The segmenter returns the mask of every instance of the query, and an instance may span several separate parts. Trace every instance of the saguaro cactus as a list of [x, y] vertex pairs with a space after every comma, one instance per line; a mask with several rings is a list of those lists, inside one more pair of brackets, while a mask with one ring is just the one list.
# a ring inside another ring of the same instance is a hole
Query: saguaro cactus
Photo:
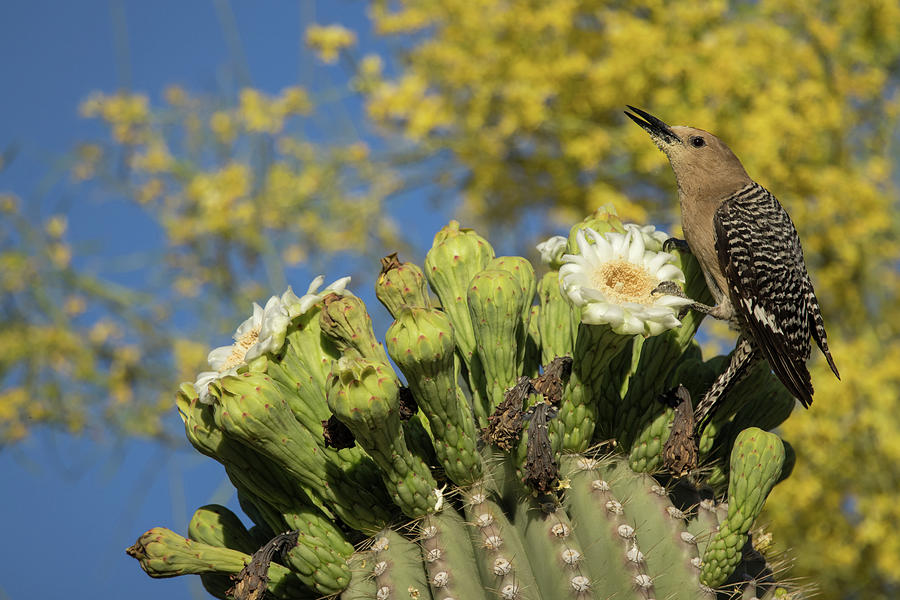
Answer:
[[[727, 363], [723, 356], [704, 361], [692, 339], [700, 317], [677, 318], [683, 299], [655, 292], [661, 281], [675, 281], [697, 296], [704, 286], [692, 256], [661, 252], [662, 231], [622, 223], [612, 214], [599, 211], [561, 237], [540, 246], [548, 267], [542, 276], [522, 257], [497, 257], [485, 238], [452, 222], [437, 235], [422, 269], [393, 255], [384, 259], [375, 294], [396, 319], [380, 344], [363, 301], [347, 292], [345, 278], [319, 292], [319, 278], [300, 299], [291, 292], [273, 298], [239, 329], [234, 347], [217, 349], [212, 357], [221, 367], [180, 388], [177, 401], [188, 439], [201, 452], [221, 462], [236, 488], [242, 511], [255, 523], [249, 529], [228, 508], [212, 505], [197, 509], [186, 538], [160, 527], [149, 530], [128, 551], [153, 578], [199, 573], [208, 592], [220, 598], [297, 598], [483, 600], [622, 598], [710, 599], [729, 596], [774, 598], [784, 595], [764, 557], [752, 549], [750, 530], [772, 487], [787, 474], [785, 444], [768, 430], [786, 419], [790, 407], [768, 370], [757, 370], [724, 402], [700, 440], [701, 469], [684, 479], [660, 471], [660, 455], [674, 418], [668, 390], [683, 383], [680, 394], [699, 393]], [[425, 288], [426, 279], [440, 303]]]

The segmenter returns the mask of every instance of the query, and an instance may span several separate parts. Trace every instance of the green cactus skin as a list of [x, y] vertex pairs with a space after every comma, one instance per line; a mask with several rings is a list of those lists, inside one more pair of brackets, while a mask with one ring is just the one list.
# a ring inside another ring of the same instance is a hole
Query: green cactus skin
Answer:
[[[251, 555], [266, 542], [258, 545], [236, 515], [224, 506], [212, 504], [200, 508], [195, 512], [189, 524], [188, 539], [213, 546], [232, 549]], [[223, 600], [227, 597], [227, 592], [233, 582], [227, 574], [214, 572], [200, 574], [201, 581], [205, 589], [212, 595]]]
[[387, 529], [374, 536], [371, 548], [374, 563], [372, 567], [375, 578], [376, 593], [374, 597], [378, 600], [413, 600], [417, 599], [430, 600], [431, 597], [427, 578], [423, 565], [423, 559], [419, 546], [392, 530]]
[[373, 459], [380, 469], [384, 482], [393, 501], [408, 517], [417, 518], [433, 511], [437, 500], [435, 489], [437, 485], [426, 463], [418, 456], [412, 453], [407, 446], [399, 414], [399, 387], [392, 369], [387, 364], [375, 362], [362, 358], [351, 359], [343, 358], [337, 364], [331, 378], [327, 396], [328, 405], [334, 415], [352, 431], [357, 441]]
[[369, 551], [362, 551], [354, 554], [348, 562], [351, 573], [351, 579], [349, 584], [345, 590], [339, 595], [340, 600], [371, 600], [376, 598], [376, 587], [373, 569], [375, 562], [373, 553]]
[[252, 493], [243, 490], [239, 492], [242, 508], [247, 507], [274, 531], [298, 531], [298, 540], [295, 546], [286, 550], [283, 564], [291, 569], [305, 585], [323, 595], [330, 595], [340, 592], [349, 585], [351, 575], [347, 563], [353, 552], [353, 547], [333, 522], [326, 518], [317, 509], [297, 503], [296, 508], [286, 512], [281, 512], [269, 505], [263, 500], [253, 497]]
[[280, 510], [261, 498], [256, 496], [246, 488], [236, 486], [238, 501], [241, 509], [253, 522], [257, 524], [259, 536], [255, 538], [257, 548], [263, 546], [276, 536], [276, 531], [280, 533], [286, 530], [286, 524]]
[[594, 399], [600, 395], [603, 374], [617, 354], [625, 348], [630, 337], [617, 334], [607, 325], [589, 325], [581, 323], [579, 327], [575, 343], [572, 372], [569, 382], [568, 390], [559, 409], [559, 414], [553, 423], [552, 430], [562, 441], [562, 448], [566, 451], [575, 453], [582, 452], [590, 445], [598, 419], [598, 405]]
[[382, 269], [375, 283], [375, 292], [377, 299], [381, 302], [395, 319], [403, 306], [427, 308], [432, 305], [428, 295], [426, 279], [421, 269], [416, 264], [409, 262], [405, 263], [399, 262], [396, 252], [382, 259]]
[[741, 559], [741, 550], [747, 539], [747, 534], [755, 519], [761, 511], [766, 498], [781, 474], [785, 453], [783, 444], [778, 436], [755, 428], [748, 428], [738, 435], [732, 451], [731, 458], [727, 516], [721, 524], [718, 532], [712, 540], [704, 553], [701, 580], [710, 587], [718, 587], [728, 579]]
[[259, 547], [238, 517], [226, 507], [215, 504], [210, 504], [197, 509], [189, 523], [188, 532], [188, 537], [192, 540], [214, 546], [218, 546], [237, 550], [246, 554], [253, 554]]
[[330, 506], [340, 518], [354, 528], [364, 531], [375, 531], [392, 517], [385, 509], [383, 488], [379, 483], [374, 465], [367, 467], [363, 458], [352, 468], [344, 469], [327, 459], [326, 454], [319, 448], [311, 434], [298, 423], [283, 398], [286, 393], [274, 381], [262, 374], [248, 373], [237, 377], [227, 377], [221, 381], [222, 393], [215, 412], [215, 424], [227, 434], [249, 447], [258, 450], [280, 467], [303, 488], [315, 505], [327, 515], [332, 515]]
[[539, 373], [542, 364], [541, 357], [541, 336], [539, 326], [539, 321], [541, 309], [540, 305], [534, 305], [530, 307], [530, 318], [528, 322], [528, 329], [525, 344], [525, 349], [523, 359], [522, 374], [532, 378], [536, 377]]
[[320, 309], [317, 305], [300, 316], [288, 330], [284, 350], [280, 357], [271, 357], [267, 364], [267, 373], [274, 379], [289, 389], [295, 390], [295, 394], [287, 394], [288, 403], [297, 419], [317, 440], [323, 446], [321, 421], [327, 420], [330, 414], [324, 401], [325, 393], [325, 384], [332, 362], [340, 357], [340, 353], [330, 339], [322, 335], [319, 319]]
[[703, 499], [696, 505], [694, 518], [689, 521], [687, 527], [688, 532], [693, 535], [697, 546], [699, 555], [702, 557], [714, 535], [718, 529], [718, 520], [715, 502], [711, 499]]
[[556, 356], [564, 356], [571, 353], [574, 346], [574, 341], [578, 326], [578, 315], [569, 302], [561, 293], [559, 281], [559, 270], [554, 270], [545, 274], [539, 282], [537, 292], [541, 308], [538, 318], [538, 328], [540, 332], [541, 348], [541, 364], [549, 364]]
[[389, 362], [383, 346], [374, 335], [371, 319], [362, 300], [351, 295], [344, 295], [332, 294], [324, 298], [320, 315], [320, 326], [322, 331], [335, 345], [342, 356], [348, 355], [361, 356], [374, 361]]
[[386, 332], [386, 344], [391, 357], [406, 377], [409, 386], [421, 410], [428, 420], [436, 454], [448, 477], [459, 486], [469, 484], [481, 478], [483, 471], [482, 460], [477, 448], [475, 425], [471, 412], [457, 384], [458, 374], [452, 325], [446, 315], [439, 310], [404, 306], [398, 311], [397, 319]]
[[588, 559], [591, 564], [601, 566], [603, 576], [594, 581], [594, 593], [597, 598], [616, 597], [626, 590], [634, 590], [634, 594], [628, 597], [647, 599], [652, 597], [652, 583], [648, 586], [648, 579], [642, 554], [634, 542], [634, 527], [626, 522], [622, 503], [613, 496], [608, 479], [606, 461], [570, 456], [563, 459], [562, 472], [566, 473], [570, 482], [565, 498], [565, 504], [572, 520], [576, 524], [575, 535], [588, 551]]
[[[155, 578], [166, 578], [189, 574], [221, 573], [228, 574], [238, 574], [251, 557], [244, 553], [226, 548], [213, 546], [187, 539], [166, 528], [156, 527], [145, 532], [127, 552], [137, 559], [146, 573]], [[269, 581], [268, 590], [278, 599], [314, 599], [317, 595], [309, 591], [300, 581], [297, 576], [286, 568], [273, 562], [268, 571]]]
[[[724, 398], [722, 407], [716, 412], [704, 430], [699, 443], [700, 458], [711, 467], [706, 483], [715, 490], [724, 492], [728, 482], [729, 456], [736, 438], [741, 431], [751, 427], [757, 427], [764, 430], [774, 429], [789, 417], [795, 406], [795, 400], [771, 372], [766, 362], [762, 361], [753, 367], [749, 374], [734, 386]], [[708, 362], [719, 363], [724, 370], [728, 357], [717, 357]]]
[[286, 558], [293, 572], [297, 574], [303, 583], [324, 595], [336, 594], [347, 588], [351, 579], [351, 572], [347, 561], [353, 553], [354, 548], [345, 538], [339, 529], [316, 509], [310, 507], [283, 515], [288, 530], [299, 532], [297, 545], [287, 551]]
[[642, 345], [645, 340], [642, 336], [632, 336], [625, 344], [624, 348], [610, 361], [607, 372], [601, 380], [599, 391], [595, 394], [597, 405], [598, 420], [594, 435], [594, 442], [604, 442], [615, 439], [614, 426], [616, 415], [622, 402], [622, 397], [627, 391], [630, 378], [634, 375], [639, 362]]
[[229, 591], [233, 584], [233, 582], [230, 575], [222, 573], [203, 573], [199, 575], [204, 589], [212, 596], [221, 600], [230, 600], [231, 597]]
[[629, 466], [633, 471], [641, 473], [656, 473], [662, 465], [662, 450], [671, 432], [671, 423], [675, 413], [671, 408], [667, 408], [651, 422], [643, 427], [637, 440], [632, 444], [629, 456]]
[[518, 531], [509, 520], [503, 510], [484, 485], [476, 485], [464, 491], [463, 501], [466, 519], [473, 533], [473, 543], [477, 560], [485, 587], [504, 600], [539, 600], [540, 594], [533, 573], [533, 569]]
[[522, 287], [516, 276], [506, 270], [483, 270], [472, 278], [467, 290], [468, 307], [476, 342], [476, 347], [485, 378], [487, 405], [481, 410], [489, 415], [503, 400], [505, 390], [514, 384], [521, 371], [519, 363], [519, 340], [524, 350], [524, 331], [521, 314], [526, 301], [523, 296]]
[[636, 543], [645, 555], [646, 571], [653, 574], [653, 585], [656, 596], [663, 598], [694, 598], [708, 595], [699, 587], [699, 555], [696, 543], [686, 529], [687, 517], [683, 512], [672, 505], [664, 488], [646, 474], [636, 473], [624, 467], [624, 463], [619, 463], [615, 474], [608, 470], [612, 494], [620, 499], [628, 525], [634, 528]]
[[225, 436], [223, 432], [216, 427], [214, 421], [215, 406], [199, 403], [191, 385], [185, 383], [176, 394], [176, 406], [185, 425], [186, 437], [197, 450], [223, 464], [230, 479], [234, 485], [257, 490], [258, 494], [277, 504], [289, 504], [292, 492], [297, 487], [282, 476], [282, 471], [272, 467], [272, 463], [253, 449], [245, 449], [240, 443]]
[[663, 488], [648, 476], [631, 472], [623, 461], [568, 457], [563, 460], [563, 468], [570, 478], [570, 487], [566, 496], [566, 505], [576, 527], [576, 534], [587, 549], [587, 560], [590, 565], [606, 565], [603, 577], [597, 580], [595, 593], [601, 598], [607, 598], [631, 587], [639, 599], [657, 597], [712, 600], [715, 596], [701, 587], [699, 580], [699, 559], [696, 537], [689, 532], [685, 516], [670, 503]]
[[515, 524], [523, 540], [527, 552], [531, 560], [534, 576], [542, 595], [548, 598], [604, 598], [594, 591], [595, 579], [588, 570], [589, 563], [585, 559], [584, 546], [574, 534], [575, 529], [566, 512], [560, 507], [553, 507], [548, 513], [537, 499], [530, 497], [516, 504]]
[[436, 600], [452, 600], [458, 598], [477, 600], [488, 600], [479, 574], [474, 551], [466, 524], [451, 507], [426, 517], [418, 523], [418, 542], [421, 548], [432, 596]]

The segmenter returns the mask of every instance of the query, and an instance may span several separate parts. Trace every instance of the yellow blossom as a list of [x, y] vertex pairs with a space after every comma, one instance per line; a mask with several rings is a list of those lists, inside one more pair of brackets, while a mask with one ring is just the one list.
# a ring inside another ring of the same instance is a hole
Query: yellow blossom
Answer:
[[186, 104], [188, 99], [188, 94], [181, 86], [175, 85], [170, 85], [165, 88], [163, 96], [164, 96], [166, 102], [173, 106], [182, 106]]
[[56, 214], [49, 218], [45, 224], [44, 229], [48, 236], [52, 238], [58, 239], [62, 237], [66, 231], [68, 226], [68, 220], [65, 215]]
[[310, 25], [306, 30], [306, 44], [315, 51], [323, 62], [331, 64], [336, 62], [341, 50], [356, 45], [356, 36], [354, 32], [340, 25]]
[[220, 110], [213, 113], [210, 119], [210, 128], [215, 136], [217, 142], [224, 145], [229, 145], [233, 142], [237, 135], [234, 120], [231, 114], [227, 111]]
[[282, 128], [284, 115], [275, 104], [272, 99], [257, 90], [250, 88], [243, 88], [240, 93], [240, 102], [238, 113], [247, 131], [253, 133], [278, 133]]

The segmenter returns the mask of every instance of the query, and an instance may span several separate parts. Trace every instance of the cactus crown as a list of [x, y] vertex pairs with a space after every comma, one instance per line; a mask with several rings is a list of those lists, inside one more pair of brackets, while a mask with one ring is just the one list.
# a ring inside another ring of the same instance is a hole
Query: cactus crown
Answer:
[[[197, 509], [186, 538], [160, 527], [149, 530], [128, 551], [152, 577], [198, 573], [209, 593], [221, 598], [315, 598], [339, 594], [346, 599], [432, 598], [437, 599], [648, 598], [780, 597], [770, 562], [753, 548], [749, 533], [772, 486], [789, 473], [789, 447], [769, 431], [788, 416], [792, 403], [766, 369], [757, 369], [728, 396], [699, 439], [700, 470], [680, 479], [662, 471], [662, 453], [676, 409], [668, 392], [680, 384], [680, 395], [700, 395], [727, 363], [721, 356], [703, 362], [693, 336], [701, 319], [653, 309], [650, 325], [635, 320], [642, 311], [610, 293], [597, 305], [603, 290], [560, 280], [560, 272], [600, 245], [612, 252], [626, 239], [638, 242], [615, 260], [633, 260], [664, 273], [677, 273], [688, 294], [704, 302], [705, 284], [693, 256], [660, 254], [662, 232], [621, 223], [615, 215], [600, 210], [570, 231], [567, 256], [560, 237], [547, 252], [551, 270], [540, 277], [523, 257], [497, 257], [486, 239], [454, 222], [438, 232], [422, 269], [393, 255], [383, 260], [375, 294], [395, 318], [382, 343], [375, 337], [365, 303], [345, 290], [346, 279], [318, 293], [319, 278], [304, 297], [282, 295], [287, 321], [278, 323], [277, 340], [263, 358], [180, 388], [177, 405], [189, 440], [198, 450], [220, 462], [236, 489], [243, 512], [254, 522], [250, 530], [227, 508], [213, 505]], [[604, 280], [603, 285], [615, 291], [620, 282]]]

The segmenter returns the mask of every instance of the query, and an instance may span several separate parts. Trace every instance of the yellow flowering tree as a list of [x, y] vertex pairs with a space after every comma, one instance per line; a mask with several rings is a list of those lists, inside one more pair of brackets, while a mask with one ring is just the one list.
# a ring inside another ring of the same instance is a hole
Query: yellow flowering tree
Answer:
[[[71, 172], [83, 193], [125, 198], [148, 218], [134, 227], [160, 229], [165, 243], [153, 252], [130, 260], [139, 282], [122, 286], [84, 265], [108, 261], [68, 242], [65, 215], [53, 215], [38, 223], [17, 196], [2, 196], [0, 231], [0, 293], [4, 301], [0, 307], [0, 445], [22, 440], [36, 426], [52, 426], [74, 433], [106, 427], [125, 434], [167, 438], [164, 417], [171, 414], [171, 389], [206, 368], [207, 347], [192, 341], [224, 333], [237, 316], [272, 289], [287, 287], [286, 269], [299, 265], [325, 270], [332, 256], [352, 257], [374, 247], [397, 246], [394, 223], [382, 202], [400, 183], [373, 156], [363, 140], [333, 136], [318, 144], [303, 136], [305, 123], [322, 117], [309, 93], [300, 87], [289, 87], [274, 96], [252, 88], [241, 89], [231, 103], [221, 97], [193, 95], [178, 86], [165, 90], [163, 104], [154, 107], [145, 95], [136, 93], [92, 94], [79, 107], [82, 117], [98, 120], [109, 132], [104, 138], [80, 145], [73, 153]], [[325, 59], [350, 43], [327, 28], [309, 39]]]
[[[337, 251], [363, 252], [377, 241], [395, 241], [395, 226], [383, 211], [385, 198], [406, 186], [430, 183], [456, 201], [464, 221], [507, 233], [529, 218], [547, 217], [547, 223], [569, 224], [600, 205], [612, 203], [624, 219], [669, 226], [677, 221], [674, 180], [664, 158], [622, 113], [626, 103], [641, 106], [673, 124], [689, 124], [715, 132], [733, 148], [754, 178], [778, 195], [798, 226], [844, 382], [834, 384], [818, 357], [812, 366], [817, 392], [812, 410], [789, 419], [782, 432], [798, 453], [795, 474], [774, 489], [768, 512], [776, 547], [793, 549], [797, 576], [816, 582], [823, 598], [891, 598], [900, 584], [900, 547], [889, 534], [898, 519], [900, 358], [897, 354], [900, 318], [900, 225], [896, 218], [897, 121], [900, 114], [900, 4], [887, 0], [784, 1], [667, 3], [656, 0], [622, 3], [595, 0], [372, 0], [368, 8], [375, 32], [403, 49], [400, 59], [357, 47], [357, 34], [339, 25], [309, 26], [304, 40], [325, 65], [351, 57], [347, 91], [363, 96], [367, 119], [390, 144], [391, 153], [378, 154], [357, 138], [320, 145], [305, 138], [300, 125], [318, 110], [308, 90], [292, 87], [273, 95], [245, 88], [229, 103], [171, 88], [160, 107], [135, 94], [96, 95], [85, 101], [82, 112], [109, 125], [109, 140], [79, 147], [73, 173], [82, 180], [113, 181], [163, 227], [173, 299], [214, 297], [233, 309], [266, 295], [258, 278], [236, 275], [262, 267], [276, 283], [281, 263], [295, 264]], [[151, 376], [134, 354], [114, 352], [106, 365], [58, 350], [127, 339], [78, 310], [101, 286], [73, 279], [61, 220], [36, 227], [32, 253], [22, 251], [22, 234], [10, 230], [0, 251], [3, 296], [25, 293], [14, 281], [39, 274], [70, 284], [58, 288], [40, 320], [26, 318], [25, 311], [3, 314], [4, 321], [31, 328], [24, 339], [8, 328], [10, 340], [0, 346], [0, 373], [48, 369], [64, 382], [103, 372], [111, 399]], [[6, 440], [24, 435], [27, 419], [51, 419], [24, 376], [4, 379], [0, 421]], [[177, 376], [189, 381], [206, 352], [175, 335], [151, 346], [189, 371]], [[154, 317], [130, 314], [122, 308], [118, 324], [143, 332]], [[14, 202], [7, 197], [4, 210], [15, 214]], [[155, 306], [170, 311], [172, 298]], [[117, 289], [110, 302], [128, 295]]]

